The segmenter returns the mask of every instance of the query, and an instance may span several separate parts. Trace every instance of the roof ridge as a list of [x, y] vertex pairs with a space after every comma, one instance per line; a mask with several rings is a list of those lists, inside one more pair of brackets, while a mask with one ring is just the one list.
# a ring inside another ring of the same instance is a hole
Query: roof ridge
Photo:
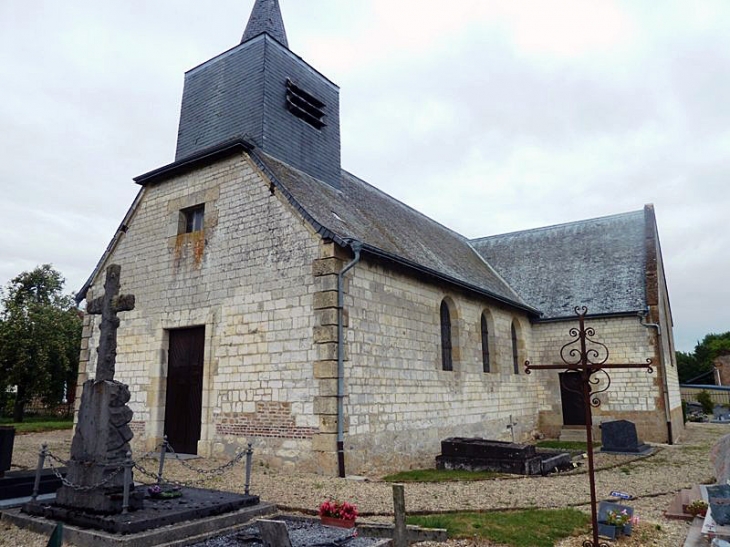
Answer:
[[476, 243], [487, 240], [520, 234], [533, 233], [571, 226], [591, 223], [602, 220], [633, 216], [641, 214], [643, 217], [644, 211], [643, 209], [639, 209], [615, 214], [602, 216], [556, 224], [534, 228], [509, 232], [476, 238], [468, 240], [472, 243]]

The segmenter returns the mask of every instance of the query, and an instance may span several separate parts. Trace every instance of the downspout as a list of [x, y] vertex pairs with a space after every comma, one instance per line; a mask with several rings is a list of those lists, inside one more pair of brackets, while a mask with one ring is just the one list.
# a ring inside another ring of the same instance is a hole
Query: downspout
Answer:
[[338, 273], [338, 282], [337, 287], [338, 295], [337, 318], [337, 434], [337, 456], [339, 477], [344, 478], [346, 474], [345, 470], [344, 447], [344, 355], [345, 344], [344, 333], [344, 275], [360, 261], [362, 245], [360, 242], [351, 240], [349, 244], [355, 255], [353, 259]]
[[[668, 444], [673, 445], [674, 443], [671, 416], [671, 411], [669, 407], [669, 400], [668, 381], [665, 365], [661, 371], [663, 379], [662, 383], [666, 421], [668, 437]], [[661, 328], [659, 324], [655, 323], [645, 323], [644, 320], [649, 316], [649, 310], [639, 313], [640, 324], [647, 328], [651, 327], [656, 328], [657, 335], [659, 363], [658, 367], [664, 365], [662, 358], [662, 351]]]

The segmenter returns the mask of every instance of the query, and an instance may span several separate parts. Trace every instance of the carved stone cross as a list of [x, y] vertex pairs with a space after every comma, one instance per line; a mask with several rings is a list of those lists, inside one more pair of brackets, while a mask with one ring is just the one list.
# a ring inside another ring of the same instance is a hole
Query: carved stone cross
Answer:
[[87, 313], [102, 316], [102, 321], [100, 327], [101, 334], [97, 351], [98, 356], [95, 381], [114, 380], [117, 343], [116, 332], [120, 324], [120, 320], [116, 313], [133, 310], [135, 305], [135, 295], [119, 295], [121, 266], [113, 264], [107, 268], [104, 288], [105, 294], [87, 303]]

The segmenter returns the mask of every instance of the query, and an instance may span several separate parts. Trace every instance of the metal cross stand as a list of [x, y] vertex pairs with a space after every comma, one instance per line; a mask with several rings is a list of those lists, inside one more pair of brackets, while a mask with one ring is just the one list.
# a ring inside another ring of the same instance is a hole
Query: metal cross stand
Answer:
[[[645, 364], [629, 364], [607, 363], [610, 354], [607, 346], [590, 338], [595, 336], [595, 330], [591, 327], [586, 328], [584, 322], [588, 309], [584, 306], [575, 308], [579, 323], [579, 328], [571, 328], [569, 334], [573, 339], [561, 348], [560, 355], [563, 364], [551, 365], [532, 365], [529, 361], [525, 361], [525, 373], [530, 374], [532, 370], [563, 370], [580, 374], [580, 385], [583, 392], [578, 392], [584, 399], [588, 462], [588, 472], [590, 484], [592, 526], [593, 540], [584, 540], [583, 547], [608, 547], [607, 543], [599, 543], [593, 455], [592, 422], [592, 408], [600, 406], [601, 402], [597, 395], [607, 391], [611, 384], [611, 377], [605, 369], [621, 369], [644, 368], [649, 373], [653, 372], [652, 359], [647, 359]], [[600, 383], [600, 378], [594, 376], [598, 373], [604, 373], [606, 383], [604, 387], [593, 392], [593, 387]], [[564, 383], [566, 390], [575, 391]]]

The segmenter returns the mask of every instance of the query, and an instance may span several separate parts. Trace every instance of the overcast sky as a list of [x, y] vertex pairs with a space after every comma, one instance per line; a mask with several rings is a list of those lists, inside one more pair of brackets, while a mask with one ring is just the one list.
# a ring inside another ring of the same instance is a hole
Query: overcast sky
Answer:
[[[290, 48], [341, 87], [343, 167], [435, 219], [471, 238], [641, 209], [646, 202], [655, 204], [679, 348], [688, 351], [707, 333], [730, 331], [730, 192], [727, 181], [730, 160], [730, 3], [726, 0], [604, 0], [281, 0]], [[184, 71], [239, 43], [254, 0], [0, 0], [0, 284], [42, 263], [52, 263], [66, 277], [68, 292], [78, 290], [91, 272], [138, 190], [131, 178], [173, 161]]]

